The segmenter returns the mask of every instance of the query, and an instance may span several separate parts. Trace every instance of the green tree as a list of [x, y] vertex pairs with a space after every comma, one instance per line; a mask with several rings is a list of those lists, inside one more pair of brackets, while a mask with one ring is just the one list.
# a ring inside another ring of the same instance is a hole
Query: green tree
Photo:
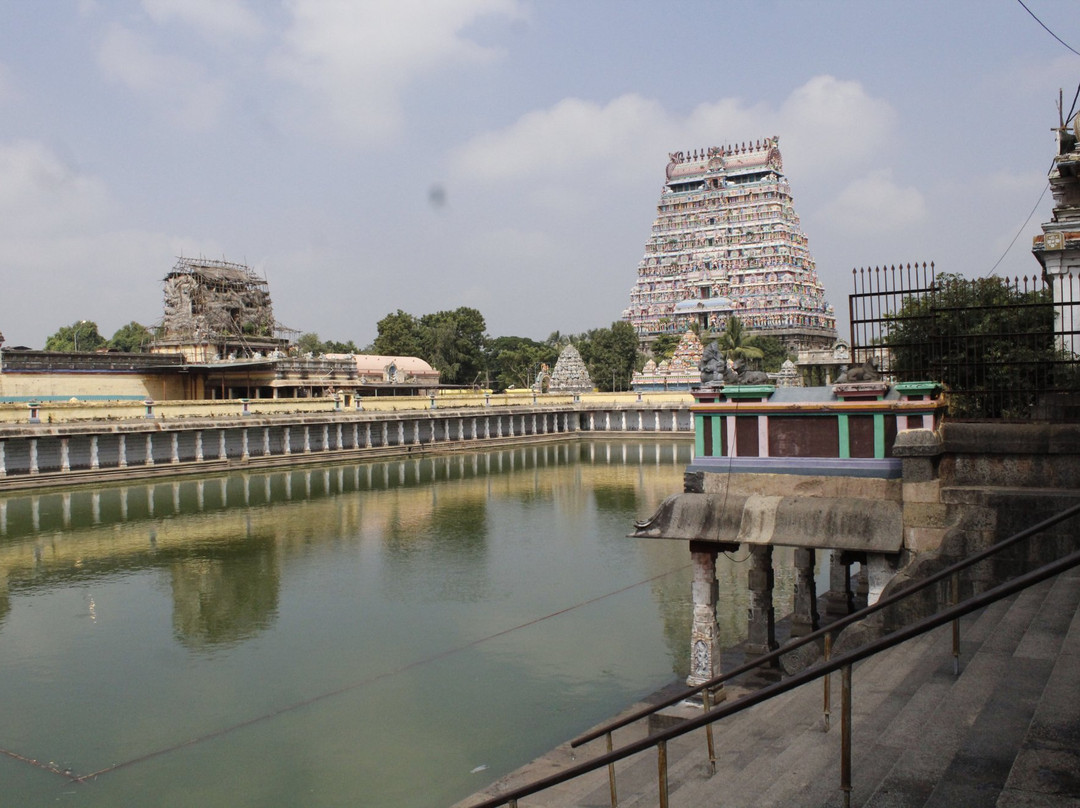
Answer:
[[553, 345], [524, 337], [508, 336], [488, 340], [485, 352], [486, 369], [488, 377], [497, 389], [505, 389], [511, 387], [529, 387], [534, 380], [541, 364], [546, 363], [552, 368], [558, 357], [558, 351]]
[[423, 330], [419, 321], [412, 315], [398, 308], [396, 313], [389, 314], [377, 323], [377, 336], [372, 346], [376, 354], [388, 356], [412, 356], [424, 358], [423, 339]]
[[628, 322], [618, 320], [608, 328], [596, 329], [587, 333], [575, 343], [586, 365], [593, 382], [600, 391], [628, 390], [632, 374], [644, 364], [644, 355], [638, 351], [638, 334]]
[[78, 320], [70, 326], [64, 326], [48, 338], [45, 344], [45, 351], [72, 352], [85, 352], [94, 351], [106, 345], [106, 339], [99, 334], [97, 323], [87, 320]]
[[950, 410], [954, 415], [977, 417], [1014, 417], [1027, 415], [1036, 390], [1050, 386], [1049, 376], [1058, 356], [1054, 345], [1052, 300], [1050, 288], [1021, 291], [1008, 279], [993, 276], [971, 280], [950, 272], [937, 274], [933, 294], [907, 298], [898, 312], [889, 316], [889, 330], [882, 341], [890, 353], [890, 371], [900, 380], [927, 380], [940, 382], [956, 395], [951, 397]]
[[724, 331], [719, 334], [718, 342], [721, 350], [730, 360], [749, 359], [761, 359], [765, 353], [758, 345], [758, 338], [745, 329], [741, 320], [733, 316], [728, 318]]
[[357, 354], [362, 352], [351, 339], [346, 342], [342, 342], [331, 340], [322, 343], [323, 353], [334, 354]]
[[678, 335], [672, 334], [661, 334], [655, 338], [651, 346], [651, 350], [654, 360], [658, 363], [665, 360], [671, 359], [681, 339]]
[[480, 380], [484, 370], [484, 350], [487, 338], [485, 334], [485, 320], [478, 310], [468, 307], [460, 307], [452, 311], [442, 311], [420, 317], [422, 357], [440, 372], [441, 382], [448, 384], [475, 384]]
[[116, 331], [108, 342], [108, 348], [116, 351], [137, 353], [145, 351], [149, 344], [155, 338], [148, 328], [134, 321], [133, 320]]
[[790, 351], [780, 338], [769, 335], [755, 335], [754, 345], [762, 351], [762, 357], [760, 363], [761, 369], [766, 372], [775, 373], [779, 371], [786, 360], [790, 359], [794, 361], [798, 356]]
[[313, 332], [308, 332], [301, 335], [297, 340], [297, 346], [301, 355], [312, 354], [317, 356], [323, 352], [323, 344], [320, 339], [318, 334]]

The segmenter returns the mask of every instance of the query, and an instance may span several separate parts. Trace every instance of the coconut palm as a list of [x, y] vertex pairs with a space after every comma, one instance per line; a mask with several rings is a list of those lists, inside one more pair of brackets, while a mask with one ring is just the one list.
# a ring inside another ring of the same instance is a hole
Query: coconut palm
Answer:
[[721, 349], [730, 360], [746, 359], [761, 359], [764, 354], [761, 348], [757, 347], [754, 335], [744, 329], [742, 322], [736, 317], [728, 317], [724, 330], [719, 336], [718, 341]]

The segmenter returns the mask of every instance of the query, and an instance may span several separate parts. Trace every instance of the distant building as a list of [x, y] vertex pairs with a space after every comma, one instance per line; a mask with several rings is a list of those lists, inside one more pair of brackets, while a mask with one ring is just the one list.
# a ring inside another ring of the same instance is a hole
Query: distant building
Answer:
[[191, 363], [267, 356], [287, 350], [288, 340], [278, 334], [283, 330], [275, 320], [267, 282], [245, 265], [225, 261], [181, 257], [164, 279], [164, 311], [160, 336], [151, 347], [152, 353], [182, 353]]
[[696, 333], [688, 330], [681, 339], [670, 360], [663, 360], [658, 364], [652, 359], [648, 360], [641, 371], [633, 373], [632, 382], [632, 389], [636, 391], [677, 390], [690, 390], [701, 385], [701, 373], [699, 367], [703, 354], [703, 347]]
[[755, 334], [778, 336], [792, 350], [829, 348], [837, 339], [834, 309], [827, 303], [785, 178], [776, 136], [753, 144], [671, 154], [655, 220], [623, 318], [633, 325], [645, 344], [660, 334], [685, 332], [693, 322], [707, 330], [721, 331], [728, 318], [735, 315]]

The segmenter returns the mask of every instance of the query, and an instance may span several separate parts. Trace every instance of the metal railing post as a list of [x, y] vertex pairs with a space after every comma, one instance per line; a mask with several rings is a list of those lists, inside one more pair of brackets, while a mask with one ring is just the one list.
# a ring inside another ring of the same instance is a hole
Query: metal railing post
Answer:
[[[953, 669], [954, 677], [959, 675], [960, 637], [960, 629], [959, 618], [952, 620], [952, 643]], [[956, 606], [959, 602], [959, 593], [960, 587], [959, 572], [955, 572], [951, 579], [951, 606]]]
[[[706, 726], [707, 746], [711, 774], [716, 774], [716, 759], [714, 743], [713, 724], [709, 722]], [[711, 711], [710, 694], [708, 688], [702, 691], [703, 701], [703, 710], [706, 714]]]
[[[614, 762], [608, 764], [608, 773], [610, 796], [610, 800], [611, 808], [617, 808], [617, 800], [616, 779]], [[608, 754], [613, 751], [613, 739], [612, 732], [609, 731], [606, 735], [606, 745]]]
[[[823, 678], [823, 690], [824, 732], [830, 731], [831, 711], [831, 676], [826, 674]], [[831, 633], [826, 633], [824, 639], [824, 662], [828, 662], [831, 656], [832, 644], [832, 638]]]
[[667, 756], [667, 744], [666, 740], [662, 740], [657, 743], [658, 757], [658, 779], [659, 801], [659, 808], [668, 808]]
[[843, 808], [850, 808], [851, 802], [851, 714], [852, 692], [852, 668], [850, 664], [842, 666], [841, 745], [841, 786], [843, 793]]

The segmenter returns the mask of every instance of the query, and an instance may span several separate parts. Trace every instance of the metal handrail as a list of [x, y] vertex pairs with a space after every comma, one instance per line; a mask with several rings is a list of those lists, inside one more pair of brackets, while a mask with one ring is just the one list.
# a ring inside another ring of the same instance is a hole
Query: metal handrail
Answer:
[[[470, 808], [497, 808], [505, 805], [516, 806], [518, 800], [609, 765], [653, 747], [659, 748], [661, 761], [665, 756], [666, 746], [669, 741], [763, 702], [839, 670], [845, 670], [845, 686], [850, 689], [850, 668], [856, 663], [911, 639], [1080, 565], [1080, 551], [1076, 551], [1062, 558], [1019, 576], [928, 617], [843, 654], [835, 656], [788, 678], [750, 693], [735, 701], [684, 721], [679, 724], [557, 773], [505, 792], [496, 797], [474, 804]], [[666, 766], [660, 771], [661, 805], [666, 807]], [[850, 702], [844, 708], [850, 714]], [[844, 766], [849, 769], [849, 759]]]
[[789, 642], [782, 647], [754, 659], [698, 685], [686, 688], [673, 695], [581, 735], [569, 743], [574, 748], [628, 725], [704, 691], [714, 689], [726, 681], [766, 665], [797, 648], [823, 637], [830, 637], [839, 630], [872, 614], [896, 603], [913, 594], [942, 581], [971, 566], [1025, 539], [1080, 513], [1080, 503], [1062, 511], [981, 551], [949, 566], [886, 597], [881, 598], [873, 604], [838, 619], [826, 626]]

